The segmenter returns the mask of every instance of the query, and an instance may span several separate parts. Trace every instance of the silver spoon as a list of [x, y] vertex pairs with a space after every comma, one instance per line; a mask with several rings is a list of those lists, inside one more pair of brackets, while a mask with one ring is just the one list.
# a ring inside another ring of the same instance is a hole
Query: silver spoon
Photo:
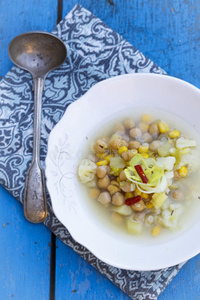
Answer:
[[33, 223], [39, 223], [44, 221], [47, 216], [47, 205], [44, 173], [40, 165], [40, 141], [41, 119], [42, 96], [45, 78], [50, 71], [59, 67], [65, 61], [67, 52], [64, 43], [59, 39], [53, 35], [45, 32], [35, 31], [31, 32], [25, 33], [16, 37], [10, 42], [8, 51], [10, 58], [15, 65], [31, 73], [33, 77], [34, 103], [34, 125], [33, 148], [33, 156], [31, 165], [27, 172], [26, 179], [24, 197], [24, 213], [26, 218]]

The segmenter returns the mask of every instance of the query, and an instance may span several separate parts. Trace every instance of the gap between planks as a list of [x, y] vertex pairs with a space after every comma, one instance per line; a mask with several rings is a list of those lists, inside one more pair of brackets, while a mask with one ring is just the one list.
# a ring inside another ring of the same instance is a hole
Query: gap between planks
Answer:
[[[51, 253], [50, 270], [50, 283], [49, 296], [49, 300], [55, 300], [55, 277], [56, 259], [56, 237], [52, 232], [51, 235]], [[63, 4], [63, 0], [58, 0], [57, 5], [57, 24], [62, 20]]]
[[56, 237], [52, 232], [51, 235], [51, 253], [50, 270], [50, 281], [49, 296], [49, 300], [55, 300], [55, 273], [56, 257]]

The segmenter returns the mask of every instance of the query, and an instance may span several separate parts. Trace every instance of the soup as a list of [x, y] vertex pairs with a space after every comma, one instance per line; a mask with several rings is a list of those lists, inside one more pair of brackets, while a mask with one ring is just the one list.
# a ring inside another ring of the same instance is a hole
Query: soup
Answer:
[[[134, 117], [122, 118], [115, 124], [108, 123], [105, 127], [102, 134], [97, 131], [94, 137], [90, 139], [90, 149], [84, 159], [82, 159], [78, 168], [78, 175], [81, 183], [87, 187], [89, 196], [92, 203], [96, 202], [96, 209], [114, 224], [117, 230], [122, 229], [133, 235], [138, 235], [143, 236], [148, 234], [156, 238], [166, 231], [171, 232], [181, 229], [189, 216], [195, 216], [195, 207], [199, 209], [199, 175], [198, 136], [190, 126], [184, 124], [174, 117], [171, 121], [164, 113], [161, 120], [159, 111], [158, 117], [152, 114], [144, 114], [139, 117]], [[102, 209], [98, 206], [101, 205]]]

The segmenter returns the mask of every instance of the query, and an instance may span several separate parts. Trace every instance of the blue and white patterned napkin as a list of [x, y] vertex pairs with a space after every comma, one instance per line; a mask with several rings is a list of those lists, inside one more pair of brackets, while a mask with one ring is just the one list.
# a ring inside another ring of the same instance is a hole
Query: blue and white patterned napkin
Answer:
[[[50, 73], [46, 80], [43, 101], [41, 137], [41, 160], [43, 168], [47, 149], [47, 142], [49, 134], [54, 126], [62, 117], [69, 104], [81, 97], [89, 88], [98, 82], [110, 77], [127, 73], [151, 72], [152, 73], [165, 74], [165, 72], [105, 24], [81, 6], [76, 5], [72, 11], [59, 23], [53, 33], [63, 40], [67, 48], [67, 60], [59, 69]], [[32, 79], [30, 74], [14, 66], [0, 83], [0, 183], [18, 200], [23, 204], [23, 195], [26, 171], [30, 164], [32, 156], [33, 134], [33, 106]], [[68, 231], [57, 219], [52, 211], [50, 199], [48, 196], [48, 215], [45, 224], [51, 231], [100, 272], [108, 278], [122, 290], [133, 299], [143, 300], [156, 299], [177, 273], [183, 264], [158, 271], [144, 272], [122, 270], [108, 265], [98, 259], [85, 248], [73, 240]]]

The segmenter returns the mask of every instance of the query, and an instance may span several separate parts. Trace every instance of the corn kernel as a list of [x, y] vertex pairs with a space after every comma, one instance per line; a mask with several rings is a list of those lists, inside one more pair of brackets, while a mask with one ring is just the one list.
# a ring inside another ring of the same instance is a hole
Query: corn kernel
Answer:
[[119, 185], [117, 181], [113, 180], [109, 183], [115, 186], [119, 187]]
[[103, 158], [106, 156], [106, 153], [98, 153], [97, 151], [96, 155], [97, 157], [102, 159]]
[[130, 162], [126, 162], [126, 166], [130, 166]]
[[143, 193], [137, 188], [136, 187], [135, 191], [134, 191], [136, 196], [141, 195]]
[[158, 124], [159, 130], [161, 133], [165, 133], [169, 131], [169, 125], [168, 127], [167, 123], [163, 122], [159, 122]]
[[149, 197], [150, 196], [146, 193], [142, 193], [141, 196], [143, 199], [148, 199]]
[[113, 175], [117, 177], [118, 175], [119, 177], [119, 175], [122, 170], [122, 168], [111, 168], [110, 173], [110, 175]]
[[110, 158], [114, 157], [114, 155], [107, 155], [107, 157], [106, 155], [104, 159], [108, 161], [109, 162], [110, 162]]
[[184, 155], [190, 152], [192, 150], [189, 148], [184, 148], [180, 150], [181, 155]]
[[142, 122], [146, 123], [150, 123], [152, 121], [152, 117], [150, 115], [146, 114], [145, 113], [142, 117]]
[[151, 234], [156, 237], [160, 234], [161, 228], [158, 226], [156, 226], [152, 229]]
[[125, 152], [129, 150], [128, 149], [126, 146], [123, 146], [119, 148], [118, 151], [119, 155], [120, 155]]
[[116, 179], [119, 184], [120, 182], [121, 181], [119, 176], [118, 175], [117, 179]]
[[141, 153], [141, 156], [146, 159], [150, 157], [149, 156], [147, 153]]
[[183, 166], [178, 170], [178, 174], [182, 177], [186, 177], [186, 176], [188, 172], [187, 168], [184, 166]]
[[180, 132], [177, 130], [173, 130], [169, 132], [169, 137], [173, 139], [179, 137], [180, 136]]
[[146, 203], [146, 207], [149, 209], [153, 208], [153, 205], [150, 201]]
[[143, 145], [141, 145], [138, 149], [138, 150], [140, 154], [143, 153], [147, 153], [148, 151], [148, 147]]
[[102, 160], [98, 162], [95, 164], [98, 166], [108, 165], [110, 163], [106, 160]]
[[131, 198], [134, 197], [134, 193], [130, 192], [129, 193], [125, 193], [125, 199]]
[[111, 195], [114, 195], [117, 191], [118, 193], [120, 189], [118, 189], [120, 188], [114, 185], [110, 184], [111, 185], [108, 185], [107, 189]]

